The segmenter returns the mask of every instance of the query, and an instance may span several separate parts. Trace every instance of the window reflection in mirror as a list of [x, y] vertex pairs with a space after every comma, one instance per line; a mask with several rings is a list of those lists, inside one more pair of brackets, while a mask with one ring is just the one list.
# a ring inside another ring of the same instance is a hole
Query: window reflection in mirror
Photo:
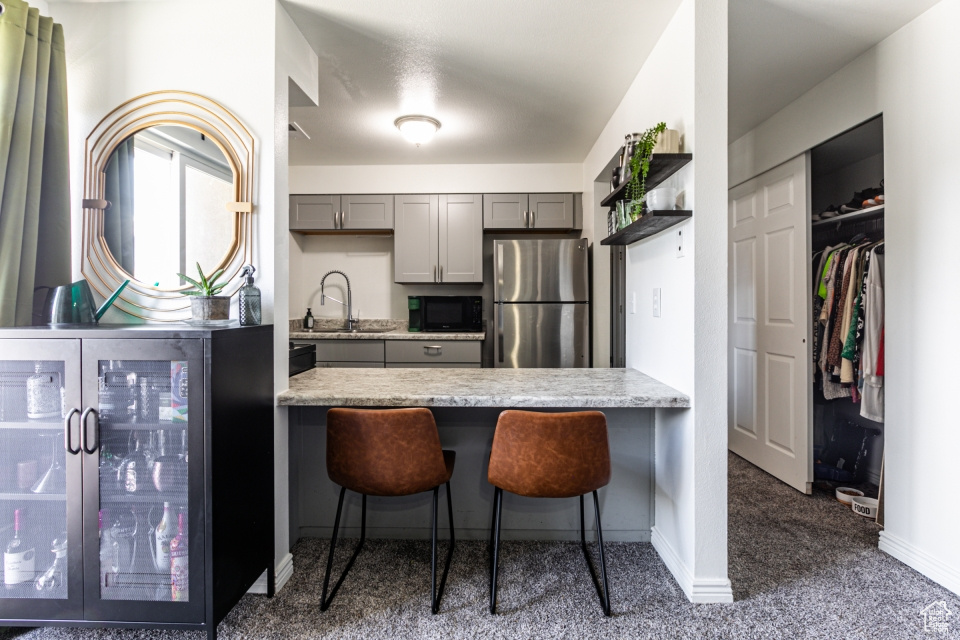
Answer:
[[225, 157], [216, 144], [195, 130], [179, 126], [157, 126], [139, 131], [119, 144], [112, 153], [105, 167], [105, 197], [112, 205], [104, 213], [104, 238], [117, 263], [138, 281], [163, 288], [175, 288], [184, 284], [176, 273], [194, 274], [197, 261], [208, 274], [218, 266], [234, 240], [236, 214], [226, 210], [225, 204], [234, 200], [233, 176]]

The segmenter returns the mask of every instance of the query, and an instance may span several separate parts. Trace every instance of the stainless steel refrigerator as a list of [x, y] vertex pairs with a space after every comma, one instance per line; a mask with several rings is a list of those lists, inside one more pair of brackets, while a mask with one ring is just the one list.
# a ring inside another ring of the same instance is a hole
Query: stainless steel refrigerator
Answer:
[[587, 240], [499, 240], [494, 243], [494, 324], [496, 328], [494, 361], [497, 368], [577, 368], [590, 366], [590, 314]]

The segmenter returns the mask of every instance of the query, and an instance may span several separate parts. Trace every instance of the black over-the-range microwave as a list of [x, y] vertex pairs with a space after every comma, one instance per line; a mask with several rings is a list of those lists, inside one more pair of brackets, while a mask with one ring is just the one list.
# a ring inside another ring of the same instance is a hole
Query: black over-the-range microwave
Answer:
[[481, 296], [408, 296], [409, 318], [409, 330], [425, 332], [478, 332], [483, 330], [483, 304]]

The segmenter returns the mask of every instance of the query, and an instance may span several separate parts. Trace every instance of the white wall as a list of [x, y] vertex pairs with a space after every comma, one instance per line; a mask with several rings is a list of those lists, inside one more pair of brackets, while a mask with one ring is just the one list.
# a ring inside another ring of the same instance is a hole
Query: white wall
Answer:
[[[305, 84], [306, 94], [316, 96], [316, 60], [303, 62], [310, 48], [275, 0], [246, 1], [241, 12], [231, 0], [158, 0], [154, 2], [83, 3], [49, 2], [51, 14], [64, 28], [66, 40], [71, 164], [74, 277], [80, 278], [80, 232], [85, 138], [102, 117], [121, 103], [145, 92], [173, 89], [194, 92], [213, 99], [235, 114], [252, 132], [256, 140], [256, 177], [254, 189], [254, 263], [257, 267], [257, 283], [263, 293], [264, 323], [279, 322], [275, 330], [275, 371], [286, 372], [287, 311], [286, 270], [286, 146], [274, 153], [277, 140], [286, 145], [286, 97], [287, 72]], [[281, 561], [289, 551], [286, 511], [287, 475], [278, 473], [277, 561]], [[277, 468], [286, 469], [286, 411], [277, 411]], [[279, 391], [287, 387], [287, 375], [278, 376], [275, 383]], [[124, 321], [125, 316], [117, 313], [111, 321]]]
[[[656, 420], [656, 523], [653, 536], [655, 546], [690, 599], [699, 602], [733, 600], [727, 575], [726, 538], [726, 355], [725, 351], [726, 283], [726, 183], [726, 1], [684, 0], [584, 162], [585, 217], [591, 217], [598, 237], [605, 235], [607, 210], [595, 206], [594, 182], [620, 147], [624, 134], [645, 129], [662, 120], [684, 137], [684, 151], [694, 153], [694, 161], [666, 183], [684, 192], [685, 207], [694, 210], [693, 219], [658, 235], [629, 246], [627, 253], [627, 308], [636, 294], [637, 311], [627, 315], [627, 366], [641, 370], [693, 397], [691, 410], [658, 410]], [[595, 254], [596, 298], [606, 294], [609, 252]], [[652, 288], [662, 290], [662, 316], [652, 317]], [[684, 257], [677, 257], [676, 232], [683, 232]], [[650, 99], [650, 87], [656, 87], [656, 100]], [[698, 243], [695, 237], [701, 233], [706, 240]]]
[[960, 255], [955, 246], [960, 233], [960, 219], [950, 201], [960, 166], [954, 143], [960, 139], [960, 90], [954, 81], [956, 62], [960, 57], [960, 41], [954, 32], [960, 21], [960, 0], [942, 1], [730, 146], [730, 185], [743, 181], [876, 114], [884, 115], [884, 167], [887, 208], [885, 213], [887, 269], [885, 323], [886, 327], [885, 526], [879, 547], [953, 591], [960, 594], [960, 512], [944, 506], [945, 496], [960, 487], [960, 467], [955, 463], [960, 446], [960, 430], [948, 399], [956, 395], [957, 376], [949, 364], [960, 360], [960, 336], [949, 319], [960, 313], [960, 289], [952, 283], [960, 269]]

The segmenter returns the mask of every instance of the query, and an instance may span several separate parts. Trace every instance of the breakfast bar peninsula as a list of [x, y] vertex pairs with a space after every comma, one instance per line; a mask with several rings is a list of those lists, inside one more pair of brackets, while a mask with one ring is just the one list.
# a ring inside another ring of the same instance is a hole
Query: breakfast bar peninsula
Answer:
[[[302, 536], [328, 537], [332, 530], [339, 488], [328, 479], [325, 468], [325, 412], [332, 407], [380, 408], [395, 407], [429, 407], [435, 416], [443, 448], [457, 451], [457, 463], [451, 482], [457, 535], [467, 539], [488, 539], [493, 489], [486, 479], [487, 461], [498, 414], [506, 408], [540, 411], [600, 410], [607, 416], [612, 465], [611, 483], [600, 492], [605, 538], [612, 541], [649, 541], [654, 520], [654, 423], [656, 411], [682, 411], [690, 407], [690, 397], [634, 369], [323, 369], [310, 370], [290, 379], [290, 388], [278, 395], [278, 404], [290, 407], [290, 485], [291, 543]], [[529, 499], [511, 495], [504, 503], [504, 539], [576, 539], [579, 534], [578, 501]], [[374, 537], [429, 538], [431, 500], [429, 492], [405, 498], [368, 499], [368, 535]], [[347, 535], [359, 535], [359, 496], [351, 495], [345, 514]]]

